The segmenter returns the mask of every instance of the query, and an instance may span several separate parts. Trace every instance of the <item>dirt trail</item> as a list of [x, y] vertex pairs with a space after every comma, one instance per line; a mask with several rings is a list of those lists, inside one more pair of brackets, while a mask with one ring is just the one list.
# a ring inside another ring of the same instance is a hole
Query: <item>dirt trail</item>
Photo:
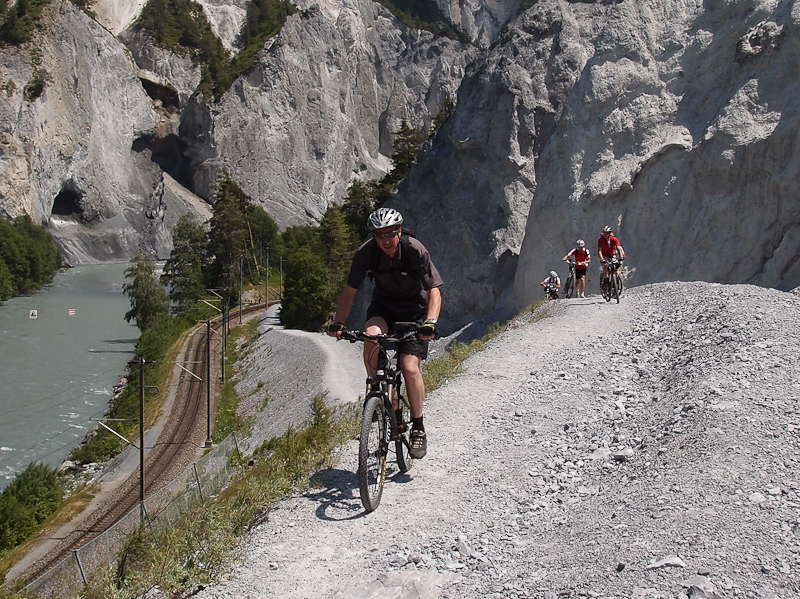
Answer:
[[[256, 597], [307, 598], [533, 598], [580, 597], [628, 599], [796, 599], [800, 593], [800, 365], [787, 357], [800, 342], [800, 298], [793, 294], [747, 286], [725, 286], [701, 283], [669, 283], [628, 290], [619, 305], [593, 297], [547, 304], [547, 318], [519, 318], [485, 350], [466, 361], [463, 373], [429, 396], [425, 409], [430, 451], [405, 475], [390, 471], [380, 508], [366, 515], [359, 501], [356, 474], [357, 441], [341, 446], [338, 466], [320, 473], [318, 489], [283, 501], [243, 543], [244, 558], [228, 578], [197, 593], [200, 599]], [[342, 365], [337, 371], [361, 381], [364, 372]]]

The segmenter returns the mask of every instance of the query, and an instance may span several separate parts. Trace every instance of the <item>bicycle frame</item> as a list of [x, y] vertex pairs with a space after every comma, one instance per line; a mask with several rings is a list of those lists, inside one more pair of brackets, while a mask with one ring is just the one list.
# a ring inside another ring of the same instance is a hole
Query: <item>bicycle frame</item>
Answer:
[[[374, 342], [376, 349], [379, 353], [376, 373], [374, 377], [367, 376], [365, 388], [365, 403], [369, 396], [377, 391], [380, 393], [390, 421], [390, 437], [387, 441], [396, 441], [401, 440], [409, 448], [409, 441], [403, 436], [395, 415], [393, 399], [393, 390], [397, 392], [397, 401], [403, 404], [411, 412], [411, 406], [407, 399], [402, 393], [402, 374], [397, 364], [397, 351], [400, 343], [415, 338], [419, 324], [415, 323], [403, 323], [399, 322], [394, 324], [397, 332], [393, 334], [368, 335], [359, 331], [344, 331], [342, 337], [352, 343], [357, 341]], [[389, 355], [391, 351], [395, 352], [393, 356]]]
[[359, 437], [359, 466], [358, 471], [359, 487], [362, 503], [367, 511], [372, 511], [379, 506], [386, 475], [387, 461], [391, 443], [395, 442], [395, 451], [400, 472], [406, 473], [412, 466], [410, 438], [410, 422], [403, 417], [398, 423], [393, 398], [396, 394], [401, 413], [410, 414], [410, 404], [401, 393], [402, 375], [397, 363], [399, 343], [415, 338], [419, 324], [415, 323], [395, 323], [396, 334], [367, 335], [358, 331], [343, 331], [341, 337], [351, 342], [362, 341], [373, 344], [374, 350], [379, 352], [375, 376], [367, 376], [365, 397], [362, 412], [361, 433]]

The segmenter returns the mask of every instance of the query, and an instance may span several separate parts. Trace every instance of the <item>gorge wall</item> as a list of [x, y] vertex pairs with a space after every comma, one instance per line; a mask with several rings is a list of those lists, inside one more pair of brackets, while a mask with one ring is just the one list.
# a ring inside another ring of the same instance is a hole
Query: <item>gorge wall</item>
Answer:
[[[483, 315], [494, 309], [518, 310], [541, 296], [540, 281], [554, 268], [566, 277], [562, 256], [583, 237], [594, 254], [601, 227], [611, 224], [628, 254], [629, 285], [668, 280], [702, 280], [729, 283], [743, 282], [788, 289], [800, 285], [800, 269], [795, 262], [800, 242], [800, 209], [795, 190], [799, 181], [797, 64], [800, 8], [794, 1], [741, 1], [573, 2], [541, 0], [509, 25], [492, 47], [471, 63], [459, 90], [457, 111], [422, 154], [401, 188], [396, 204], [409, 213], [452, 284], [446, 290], [445, 308], [454, 327], [465, 323], [462, 314]], [[589, 291], [597, 293], [597, 256], [588, 276]]]
[[[405, 27], [379, 4], [365, 0], [304, 0], [255, 63], [216, 103], [196, 93], [201, 71], [190, 59], [158, 48], [134, 23], [144, 1], [97, 0], [93, 19], [66, 0], [51, 0], [46, 27], [32, 45], [0, 48], [0, 212], [9, 218], [25, 212], [52, 229], [71, 263], [126, 258], [143, 249], [163, 258], [169, 254], [172, 224], [187, 210], [207, 218], [216, 177], [225, 170], [283, 226], [317, 222], [329, 204], [340, 202], [353, 178], [378, 178], [390, 168], [393, 135], [402, 120], [426, 131], [447, 98], [456, 100], [456, 111], [426, 143], [391, 204], [403, 210], [410, 228], [429, 246], [446, 281], [443, 325], [451, 330], [487, 314], [516, 310], [540, 296], [539, 281], [554, 267], [565, 275], [561, 258], [580, 236], [593, 251], [602, 225], [613, 225], [629, 256], [630, 284], [679, 279], [758, 284], [786, 289], [800, 285], [800, 269], [793, 261], [800, 247], [800, 205], [794, 198], [798, 181], [798, 28], [800, 8], [791, 0], [537, 0], [523, 11], [521, 0], [438, 2], [440, 9], [475, 41], [464, 44]], [[234, 52], [248, 0], [202, 0], [200, 4], [223, 43]], [[26, 100], [25, 87], [43, 72], [48, 74], [42, 94]], [[591, 268], [590, 291], [598, 278]]]

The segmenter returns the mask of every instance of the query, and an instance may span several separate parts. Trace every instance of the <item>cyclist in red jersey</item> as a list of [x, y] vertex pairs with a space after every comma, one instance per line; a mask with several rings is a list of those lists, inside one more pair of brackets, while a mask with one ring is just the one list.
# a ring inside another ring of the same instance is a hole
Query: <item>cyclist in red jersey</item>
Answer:
[[585, 276], [588, 265], [591, 261], [590, 253], [585, 246], [584, 240], [580, 239], [576, 241], [576, 246], [561, 260], [566, 261], [572, 256], [575, 260], [575, 285], [578, 298], [585, 298]]
[[604, 282], [608, 277], [608, 264], [618, 253], [620, 261], [625, 259], [625, 252], [618, 239], [612, 233], [612, 228], [609, 226], [605, 226], [598, 241], [598, 253], [603, 267], [602, 278]]

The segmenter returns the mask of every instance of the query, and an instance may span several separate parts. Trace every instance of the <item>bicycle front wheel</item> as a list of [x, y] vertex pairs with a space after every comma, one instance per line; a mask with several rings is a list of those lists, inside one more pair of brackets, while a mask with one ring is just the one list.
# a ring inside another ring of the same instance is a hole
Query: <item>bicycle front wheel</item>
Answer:
[[565, 284], [564, 290], [564, 294], [565, 298], [571, 298], [574, 290], [574, 278], [570, 275], [567, 280]]
[[610, 285], [610, 279], [602, 279], [601, 282], [601, 294], [604, 299], [609, 302], [611, 298]]
[[386, 459], [388, 451], [387, 432], [389, 422], [382, 398], [378, 393], [368, 396], [364, 407], [360, 439], [358, 476], [361, 500], [366, 511], [373, 511], [379, 506], [386, 474]]
[[620, 299], [621, 290], [620, 286], [621, 284], [619, 276], [616, 273], [611, 276], [610, 284], [611, 282], [611, 293], [612, 297], [616, 300], [616, 303], [619, 303]]

